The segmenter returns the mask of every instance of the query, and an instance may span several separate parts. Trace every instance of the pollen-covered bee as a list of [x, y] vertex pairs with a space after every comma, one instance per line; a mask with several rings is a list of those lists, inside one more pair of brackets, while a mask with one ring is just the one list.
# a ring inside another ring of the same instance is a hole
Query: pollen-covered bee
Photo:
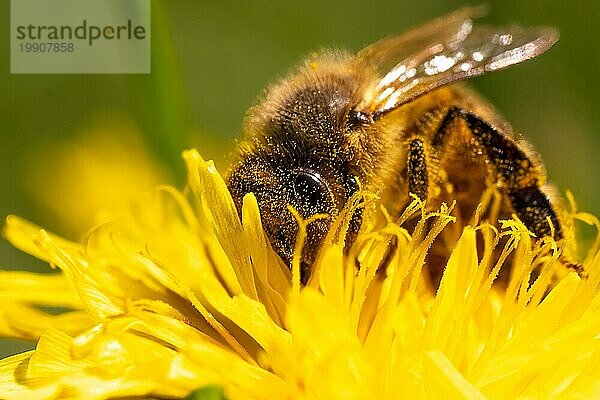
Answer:
[[[485, 101], [457, 82], [522, 62], [544, 53], [558, 41], [558, 33], [555, 29], [487, 26], [473, 24], [482, 9], [470, 8], [460, 10], [398, 36], [385, 39], [354, 54], [332, 51], [311, 57], [293, 74], [270, 88], [263, 99], [249, 111], [245, 125], [245, 140], [238, 145], [237, 159], [228, 173], [227, 184], [239, 210], [244, 196], [252, 191], [256, 196], [265, 230], [273, 247], [289, 266], [292, 258], [298, 226], [288, 207], [289, 203], [304, 219], [316, 214], [326, 214], [332, 217], [314, 221], [307, 228], [307, 238], [301, 257], [302, 282], [306, 282], [320, 244], [335, 217], [360, 187], [379, 193], [395, 211], [406, 205], [411, 193], [430, 204], [457, 200], [457, 213], [472, 215], [485, 189], [493, 185], [502, 196], [506, 215], [515, 214], [538, 238], [552, 234], [557, 241], [563, 238], [563, 225], [556, 206], [545, 193], [545, 172], [542, 164], [526, 142], [514, 135], [511, 128]], [[349, 238], [360, 229], [360, 215], [356, 215], [350, 227]]]

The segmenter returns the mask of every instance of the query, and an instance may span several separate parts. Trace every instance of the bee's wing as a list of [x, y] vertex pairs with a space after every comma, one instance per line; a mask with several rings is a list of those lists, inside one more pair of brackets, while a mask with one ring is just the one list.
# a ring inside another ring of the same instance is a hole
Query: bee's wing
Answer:
[[450, 40], [465, 29], [471, 29], [473, 19], [480, 17], [486, 14], [486, 8], [481, 6], [464, 8], [442, 17], [437, 18], [403, 33], [380, 40], [363, 49], [358, 53], [358, 57], [375, 66], [380, 70], [387, 72], [400, 61], [405, 59], [422, 51], [433, 43]]
[[389, 111], [416, 98], [438, 87], [519, 63], [542, 54], [558, 41], [558, 33], [555, 29], [544, 27], [534, 28], [479, 26], [473, 25], [473, 19], [481, 14], [481, 9], [463, 9], [394, 38], [386, 39], [362, 50], [358, 55], [361, 60], [374, 66], [380, 71], [387, 72], [379, 82], [368, 92], [359, 109], [377, 118]]

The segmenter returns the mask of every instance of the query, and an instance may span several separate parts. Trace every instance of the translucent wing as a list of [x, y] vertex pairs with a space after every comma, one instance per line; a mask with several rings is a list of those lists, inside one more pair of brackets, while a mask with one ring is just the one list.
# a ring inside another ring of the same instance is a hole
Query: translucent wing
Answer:
[[473, 19], [481, 14], [481, 9], [464, 9], [429, 23], [405, 34], [376, 43], [359, 52], [358, 57], [367, 63], [387, 72], [379, 82], [369, 92], [358, 110], [370, 114], [376, 119], [397, 107], [441, 86], [516, 64], [537, 56], [545, 52], [555, 44], [558, 39], [558, 33], [554, 28], [541, 27], [537, 28], [474, 26]]
[[424, 24], [395, 36], [385, 38], [365, 48], [358, 53], [358, 57], [381, 70], [387, 72], [400, 61], [405, 59], [422, 51], [433, 43], [442, 42], [452, 39], [464, 29], [470, 29], [473, 20], [486, 14], [486, 7], [473, 7], [461, 9], [452, 13], [427, 22]]

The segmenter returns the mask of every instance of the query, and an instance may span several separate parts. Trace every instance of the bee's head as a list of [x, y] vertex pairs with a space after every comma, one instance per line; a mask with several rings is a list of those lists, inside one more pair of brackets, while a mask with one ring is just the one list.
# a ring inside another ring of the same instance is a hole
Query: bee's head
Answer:
[[265, 159], [264, 154], [257, 156], [250, 156], [237, 164], [228, 177], [228, 186], [239, 211], [245, 194], [252, 192], [256, 197], [264, 227], [272, 246], [288, 266], [291, 264], [298, 228], [298, 224], [288, 206], [293, 207], [304, 220], [320, 213], [324, 217], [315, 220], [307, 226], [307, 236], [301, 257], [302, 282], [306, 282], [320, 244], [330, 228], [332, 221], [344, 206], [347, 198], [353, 192], [353, 188], [343, 186], [344, 177], [335, 171], [299, 163], [275, 156], [271, 159]]
[[[299, 225], [287, 205], [293, 207], [304, 220], [316, 214], [323, 214], [329, 217], [317, 219], [307, 226], [307, 237], [301, 257], [302, 281], [306, 282], [319, 247], [334, 219], [344, 207], [347, 201], [358, 189], [357, 178], [362, 179], [364, 174], [364, 166], [360, 165], [356, 147], [351, 142], [349, 134], [357, 122], [351, 106], [358, 102], [357, 94], [360, 81], [347, 71], [341, 71], [338, 63], [336, 69], [324, 68], [325, 72], [314, 71], [309, 67], [271, 89], [262, 102], [250, 110], [246, 123], [246, 139], [238, 145], [238, 161], [233, 164], [227, 179], [229, 189], [239, 211], [245, 194], [252, 192], [256, 196], [264, 228], [273, 247], [287, 264], [291, 263]], [[360, 213], [353, 220], [350, 234], [355, 234], [359, 226]]]

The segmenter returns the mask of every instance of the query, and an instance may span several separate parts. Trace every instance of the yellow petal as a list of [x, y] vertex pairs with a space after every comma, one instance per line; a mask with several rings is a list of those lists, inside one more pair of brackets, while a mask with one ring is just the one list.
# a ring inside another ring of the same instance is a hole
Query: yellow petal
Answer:
[[60, 386], [56, 383], [42, 386], [35, 382], [28, 382], [28, 385], [24, 384], [26, 380], [25, 376], [28, 364], [33, 351], [23, 353], [8, 357], [0, 361], [0, 391], [3, 399], [10, 400], [23, 400], [36, 399], [43, 400], [56, 398], [60, 390]]
[[81, 308], [82, 304], [80, 299], [71, 282], [62, 274], [43, 274], [20, 271], [0, 271], [0, 302], [8, 300], [12, 302], [19, 302], [54, 307]]
[[184, 152], [184, 158], [187, 162], [191, 188], [202, 201], [208, 220], [213, 231], [231, 261], [236, 275], [245, 294], [254, 299], [258, 297], [253, 273], [248, 262], [249, 258], [246, 247], [235, 245], [242, 242], [241, 238], [243, 230], [237, 211], [225, 183], [213, 163], [204, 161], [195, 150]]
[[50, 314], [33, 307], [18, 303], [2, 302], [0, 313], [0, 334], [4, 336], [12, 337], [30, 340], [37, 340], [46, 329], [50, 327], [54, 327], [59, 328], [63, 331], [72, 334], [77, 334], [89, 328], [93, 322], [87, 313], [80, 311], [68, 312], [57, 315]]
[[288, 268], [278, 261], [270, 247], [263, 229], [257, 202], [255, 196], [251, 193], [245, 196], [243, 200], [242, 219], [244, 240], [242, 245], [248, 249], [251, 263], [257, 279], [257, 286], [259, 298], [265, 305], [269, 313], [276, 321], [281, 326], [283, 322], [283, 316], [285, 312], [285, 297], [290, 288], [291, 274]]
[[[36, 244], [35, 240], [43, 229], [27, 221], [16, 216], [11, 215], [6, 218], [6, 223], [3, 228], [2, 235], [15, 247], [35, 257], [47, 262], [52, 263], [47, 253]], [[57, 236], [49, 234], [52, 240], [60, 244], [60, 246], [76, 250], [80, 250], [81, 246], [72, 242], [63, 239]]]
[[428, 396], [449, 399], [461, 399], [482, 400], [487, 398], [469, 382], [455, 368], [449, 360], [440, 351], [430, 351], [425, 355], [423, 368], [424, 374], [424, 384], [426, 392]]

